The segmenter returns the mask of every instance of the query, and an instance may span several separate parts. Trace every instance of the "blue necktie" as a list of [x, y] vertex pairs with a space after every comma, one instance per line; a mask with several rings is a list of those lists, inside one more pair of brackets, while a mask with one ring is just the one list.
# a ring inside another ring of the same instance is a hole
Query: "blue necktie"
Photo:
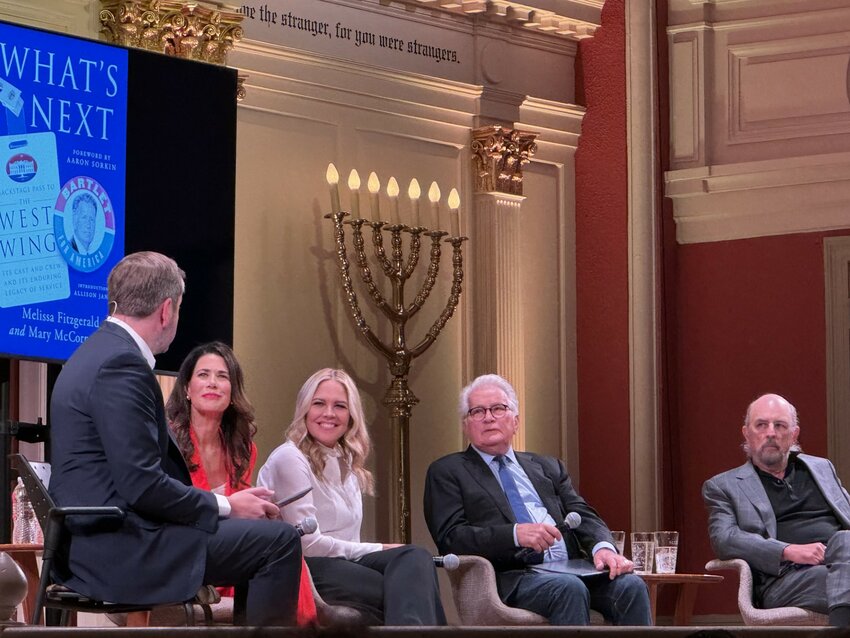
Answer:
[[[499, 465], [498, 473], [505, 493], [518, 523], [534, 523], [535, 521], [529, 513], [527, 509], [511, 472], [507, 466], [506, 457], [503, 455], [496, 455], [495, 458]], [[545, 555], [541, 552], [536, 552], [529, 548], [523, 548], [517, 556], [527, 564], [533, 565], [542, 563]]]
[[503, 455], [498, 455], [494, 457], [500, 467], [498, 471], [502, 486], [518, 523], [531, 523], [535, 522], [527, 510], [516, 483], [507, 465], [507, 458]]

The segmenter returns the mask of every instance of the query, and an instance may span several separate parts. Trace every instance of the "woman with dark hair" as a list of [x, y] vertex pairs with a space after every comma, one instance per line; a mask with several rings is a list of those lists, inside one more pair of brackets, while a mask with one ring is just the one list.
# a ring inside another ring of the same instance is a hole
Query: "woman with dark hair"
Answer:
[[[253, 407], [245, 393], [243, 372], [232, 349], [222, 342], [212, 342], [195, 347], [182, 363], [173, 389], [166, 405], [166, 416], [181, 452], [189, 468], [194, 486], [227, 496], [250, 486], [257, 452], [253, 437], [256, 432]], [[302, 570], [297, 619], [300, 625], [312, 624], [316, 619], [316, 609], [307, 572]], [[227, 588], [220, 593], [226, 596], [233, 596], [232, 588]]]
[[220, 342], [212, 342], [197, 347], [191, 351], [181, 365], [176, 382], [166, 405], [166, 416], [191, 473], [194, 486], [227, 496], [249, 486], [257, 451], [252, 439], [256, 432], [253, 407], [244, 392], [244, 377], [240, 366], [231, 348]]

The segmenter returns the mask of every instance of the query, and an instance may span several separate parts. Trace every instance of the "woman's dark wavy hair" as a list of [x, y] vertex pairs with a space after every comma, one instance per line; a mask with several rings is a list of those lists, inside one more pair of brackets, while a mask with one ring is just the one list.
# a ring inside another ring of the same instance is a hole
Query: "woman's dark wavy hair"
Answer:
[[216, 341], [200, 345], [192, 350], [182, 363], [174, 386], [166, 406], [166, 416], [177, 441], [179, 448], [191, 471], [195, 471], [199, 465], [190, 462], [195, 450], [190, 437], [190, 427], [191, 405], [187, 397], [187, 388], [198, 361], [203, 355], [212, 354], [220, 356], [225, 362], [231, 382], [231, 403], [223, 413], [220, 426], [221, 438], [226, 454], [226, 459], [229, 482], [232, 488], [236, 489], [249, 486], [239, 481], [249, 468], [253, 437], [257, 430], [254, 422], [255, 411], [244, 390], [244, 375], [232, 349], [224, 343]]

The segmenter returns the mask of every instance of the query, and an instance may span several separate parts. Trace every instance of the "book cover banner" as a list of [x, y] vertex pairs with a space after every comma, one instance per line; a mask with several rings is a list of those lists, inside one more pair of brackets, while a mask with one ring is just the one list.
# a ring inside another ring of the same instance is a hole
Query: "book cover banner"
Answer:
[[128, 51], [100, 43], [0, 23], [0, 353], [25, 358], [64, 360], [99, 326], [107, 311], [106, 278], [113, 265], [123, 257], [125, 189]]

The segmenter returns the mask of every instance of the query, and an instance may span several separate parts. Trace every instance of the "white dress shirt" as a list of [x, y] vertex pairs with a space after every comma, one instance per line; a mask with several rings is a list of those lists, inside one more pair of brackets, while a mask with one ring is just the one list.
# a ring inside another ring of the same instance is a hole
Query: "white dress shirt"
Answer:
[[281, 509], [282, 520], [294, 525], [311, 516], [316, 518], [318, 525], [316, 532], [302, 537], [302, 547], [304, 555], [310, 557], [342, 557], [348, 559], [355, 559], [369, 553], [383, 550], [382, 543], [360, 542], [360, 529], [362, 521], [362, 495], [357, 479], [342, 456], [341, 449], [320, 446], [325, 458], [325, 466], [321, 478], [314, 475], [307, 458], [292, 442], [288, 441], [274, 450], [259, 471], [257, 484], [274, 490], [274, 500], [279, 501], [295, 494], [308, 487], [313, 487], [311, 491], [303, 497]]

